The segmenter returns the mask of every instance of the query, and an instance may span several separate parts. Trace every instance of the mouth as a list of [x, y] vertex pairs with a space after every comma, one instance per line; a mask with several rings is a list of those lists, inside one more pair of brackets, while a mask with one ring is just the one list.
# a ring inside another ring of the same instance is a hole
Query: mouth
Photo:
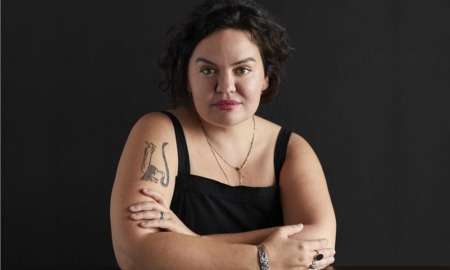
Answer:
[[221, 110], [231, 110], [235, 108], [241, 104], [240, 102], [233, 100], [220, 100], [212, 105]]

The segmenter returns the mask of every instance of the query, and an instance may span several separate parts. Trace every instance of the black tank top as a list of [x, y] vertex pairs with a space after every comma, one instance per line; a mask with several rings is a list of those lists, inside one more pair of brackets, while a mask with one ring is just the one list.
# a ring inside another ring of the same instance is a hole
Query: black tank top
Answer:
[[276, 142], [274, 160], [276, 184], [272, 186], [266, 187], [229, 186], [214, 180], [190, 174], [190, 164], [187, 146], [183, 130], [179, 121], [174, 115], [168, 112], [163, 112], [171, 118], [175, 129], [178, 157], [178, 174], [175, 181], [175, 188], [170, 208], [184, 223], [189, 228], [200, 235], [243, 232], [284, 225], [278, 184], [281, 168], [284, 162], [291, 131], [281, 128]]

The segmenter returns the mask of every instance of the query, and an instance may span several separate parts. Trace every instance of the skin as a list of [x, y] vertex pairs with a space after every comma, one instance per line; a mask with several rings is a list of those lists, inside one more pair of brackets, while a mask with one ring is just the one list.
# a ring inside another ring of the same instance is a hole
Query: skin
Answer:
[[[169, 208], [174, 189], [178, 161], [175, 137], [172, 122], [162, 113], [150, 113], [139, 120], [131, 131], [120, 160], [111, 198], [111, 222], [114, 250], [121, 269], [258, 269], [256, 244], [263, 244], [268, 254], [272, 269], [307, 269], [318, 251], [326, 257], [318, 262], [318, 269], [322, 269], [334, 261], [334, 249], [336, 226], [334, 213], [321, 166], [314, 152], [306, 141], [297, 134], [292, 134], [280, 178], [281, 199], [285, 226], [242, 233], [201, 236], [187, 228]], [[247, 155], [253, 132], [253, 122], [252, 117], [258, 108], [261, 94], [268, 86], [269, 80], [264, 73], [263, 62], [258, 48], [246, 32], [228, 29], [212, 33], [198, 44], [190, 58], [188, 71], [189, 87], [194, 103], [194, 108], [182, 107], [171, 111], [181, 122], [188, 146], [191, 163], [191, 173], [234, 186], [239, 183], [239, 174], [221, 161], [222, 172], [212, 154], [199, 123], [200, 118], [215, 148], [231, 164], [242, 164]], [[281, 127], [255, 115], [256, 128], [255, 143], [244, 172], [243, 185], [257, 187], [275, 185], [273, 162], [274, 144]], [[233, 101], [237, 104], [225, 109], [216, 104], [222, 100]], [[143, 163], [143, 152], [151, 143], [155, 146], [151, 156], [148, 151]], [[165, 213], [161, 220], [161, 212]]]
[[[261, 58], [258, 47], [251, 41], [248, 33], [235, 30], [225, 30], [207, 37], [198, 44], [190, 58], [188, 75], [190, 88], [196, 110], [204, 122], [212, 128], [221, 127], [226, 131], [230, 128], [240, 129], [244, 125], [249, 125], [250, 116], [254, 115], [259, 105], [262, 92], [268, 87], [268, 77], [265, 76]], [[235, 109], [231, 110], [221, 110], [211, 105], [220, 100], [233, 100], [242, 104]], [[249, 139], [243, 138], [247, 144]]]

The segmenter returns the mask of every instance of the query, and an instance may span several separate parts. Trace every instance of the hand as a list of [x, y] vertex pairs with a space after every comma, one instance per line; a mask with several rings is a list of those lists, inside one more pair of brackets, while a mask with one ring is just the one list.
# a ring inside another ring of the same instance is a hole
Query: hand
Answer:
[[[315, 269], [323, 269], [334, 262], [335, 250], [326, 247], [327, 243], [327, 239], [309, 240], [299, 240], [288, 238], [291, 236], [298, 233], [303, 229], [303, 224], [280, 227], [267, 238], [262, 244], [268, 255], [270, 267], [271, 266], [276, 269], [314, 269], [309, 267], [315, 262], [316, 267]], [[323, 258], [320, 261], [313, 261], [317, 253], [323, 254]]]
[[142, 220], [139, 224], [142, 228], [158, 228], [163, 230], [185, 234], [187, 235], [198, 236], [198, 235], [191, 231], [170, 209], [168, 204], [163, 195], [155, 191], [147, 189], [143, 189], [142, 192], [145, 195], [153, 199], [155, 201], [149, 201], [141, 202], [137, 204], [130, 206], [129, 209], [132, 213], [130, 216], [130, 218], [137, 221]]

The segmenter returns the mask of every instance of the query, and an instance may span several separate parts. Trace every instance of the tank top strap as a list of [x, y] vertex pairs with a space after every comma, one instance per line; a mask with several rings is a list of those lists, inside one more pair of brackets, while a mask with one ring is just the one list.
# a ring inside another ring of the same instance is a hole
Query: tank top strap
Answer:
[[281, 128], [278, 135], [275, 146], [274, 159], [275, 175], [275, 179], [277, 183], [279, 182], [280, 172], [285, 160], [287, 149], [288, 144], [292, 131], [285, 128]]
[[178, 175], [184, 175], [182, 174], [189, 175], [190, 173], [190, 164], [188, 150], [186, 141], [184, 133], [181, 124], [174, 114], [171, 113], [166, 111], [161, 111], [161, 113], [163, 113], [168, 116], [171, 120], [173, 124], [175, 132], [176, 138], [178, 158]]

